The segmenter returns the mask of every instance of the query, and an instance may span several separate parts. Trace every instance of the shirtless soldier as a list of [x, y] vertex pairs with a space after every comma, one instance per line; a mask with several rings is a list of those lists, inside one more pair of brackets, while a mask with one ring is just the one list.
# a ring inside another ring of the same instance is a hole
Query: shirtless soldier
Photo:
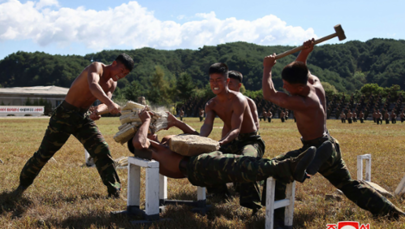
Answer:
[[392, 124], [396, 124], [397, 115], [396, 114], [395, 110], [396, 109], [392, 110], [391, 115], [391, 120]]
[[382, 119], [383, 117], [380, 111], [378, 110], [377, 109], [376, 114], [377, 125], [380, 124], [382, 124]]
[[[225, 134], [219, 142], [221, 152], [229, 154], [235, 154], [259, 158], [263, 157], [265, 145], [261, 138], [257, 133], [257, 126], [251, 112], [246, 96], [238, 92], [233, 91], [228, 88], [230, 80], [228, 76], [228, 67], [222, 63], [215, 63], [209, 67], [209, 80], [211, 89], [216, 96], [207, 102], [205, 107], [206, 113], [205, 121], [200, 130], [200, 135], [208, 137], [212, 130], [215, 117], [218, 116], [224, 123]], [[257, 182], [244, 184], [240, 192], [240, 205], [252, 209], [254, 213], [261, 208], [261, 200], [260, 187]], [[226, 197], [229, 193], [225, 184], [213, 187], [207, 187], [208, 192]]]
[[346, 115], [343, 110], [340, 116], [342, 124], [343, 123], [347, 122], [345, 121], [346, 119]]
[[280, 114], [280, 118], [281, 122], [285, 122], [285, 114], [283, 110], [281, 110]]
[[270, 109], [268, 112], [268, 122], [270, 123], [272, 119], [273, 115]]
[[263, 107], [262, 116], [264, 121], [267, 121], [267, 113], [265, 109]]
[[[117, 81], [125, 76], [133, 69], [134, 63], [131, 57], [126, 54], [120, 54], [109, 66], [99, 62], [94, 62], [85, 68], [73, 82], [64, 100], [56, 109], [50, 119], [49, 124], [41, 144], [38, 150], [27, 162], [21, 172], [20, 179], [20, 184], [15, 192], [19, 195], [32, 184], [35, 178], [47, 162], [65, 143], [71, 135], [74, 135], [84, 146], [94, 160], [98, 171], [104, 184], [107, 185], [108, 197], [119, 197], [121, 188], [120, 180], [113, 165], [113, 160], [107, 143], [102, 136], [93, 120], [98, 120], [101, 116], [97, 113], [107, 111], [114, 115], [119, 113], [119, 106], [111, 100], [112, 95], [117, 86]], [[89, 108], [97, 99], [102, 102], [89, 116]]]
[[388, 111], [385, 111], [384, 115], [384, 119], [387, 125], [388, 123], [389, 125], [389, 119], [390, 115]]
[[[314, 160], [317, 164], [317, 166], [310, 165], [306, 171], [310, 174], [314, 174], [318, 172], [331, 182], [334, 186], [341, 190], [346, 196], [360, 207], [369, 211], [375, 215], [382, 216], [387, 214], [392, 217], [397, 217], [405, 214], [391, 203], [391, 202], [381, 195], [365, 182], [352, 179], [348, 170], [341, 156], [339, 145], [338, 141], [331, 136], [328, 131], [326, 125], [326, 105], [325, 92], [319, 79], [308, 71], [306, 64], [307, 57], [313, 49], [314, 43], [314, 38], [304, 43], [305, 48], [300, 52], [295, 61], [285, 66], [282, 72], [283, 88], [289, 92], [291, 96], [276, 90], [273, 83], [271, 71], [276, 62], [275, 55], [265, 57], [263, 63], [264, 67], [263, 76], [263, 94], [265, 99], [279, 106], [293, 111], [297, 121], [297, 128], [302, 137], [303, 148], [289, 152], [274, 159], [279, 160], [285, 160], [286, 158], [295, 157], [300, 154], [309, 147], [313, 146], [317, 147], [317, 152]], [[285, 197], [285, 183], [278, 181], [276, 183], [276, 199], [280, 199]], [[284, 218], [284, 209], [276, 209], [274, 217], [277, 222], [278, 226], [283, 226]]]
[[181, 120], [183, 120], [184, 112], [182, 108], [179, 113], [180, 119]]
[[357, 113], [355, 109], [352, 116], [353, 116], [352, 120], [353, 118], [353, 122], [357, 122]]
[[351, 124], [352, 123], [353, 115], [350, 109], [347, 114], [347, 119], [349, 124]]
[[[228, 85], [229, 89], [233, 91], [240, 92], [240, 89], [242, 85], [243, 77], [242, 73], [241, 73], [237, 71], [231, 70], [228, 75], [230, 80]], [[259, 121], [256, 103], [250, 98], [246, 96], [245, 96], [247, 100], [250, 110], [256, 126], [257, 130], [259, 129]], [[225, 136], [223, 135], [229, 134], [226, 132], [225, 134], [225, 124], [223, 129], [222, 136], [223, 137]]]
[[364, 115], [363, 111], [360, 111], [359, 118], [360, 118], [360, 122], [363, 123], [364, 121]]

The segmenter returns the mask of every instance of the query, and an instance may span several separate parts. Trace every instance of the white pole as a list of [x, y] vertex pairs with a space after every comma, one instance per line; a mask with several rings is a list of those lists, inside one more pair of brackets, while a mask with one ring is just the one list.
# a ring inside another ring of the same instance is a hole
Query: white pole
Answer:
[[86, 149], [85, 150], [85, 162], [87, 167], [94, 167], [95, 165], [94, 160], [90, 155]]

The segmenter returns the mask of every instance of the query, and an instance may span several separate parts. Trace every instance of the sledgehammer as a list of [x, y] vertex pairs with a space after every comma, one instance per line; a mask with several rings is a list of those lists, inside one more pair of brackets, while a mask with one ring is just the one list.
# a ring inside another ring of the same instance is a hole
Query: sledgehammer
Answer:
[[[101, 115], [108, 114], [109, 112], [108, 108], [106, 107], [107, 108], [103, 109], [102, 110], [97, 112], [96, 114]], [[122, 108], [120, 105], [118, 108], [119, 112], [121, 112]]]
[[[322, 42], [333, 38], [337, 36], [339, 38], [339, 42], [347, 38], [346, 37], [342, 28], [340, 24], [339, 24], [335, 26], [334, 27], [334, 28], [336, 32], [334, 33], [314, 41], [314, 44], [317, 44]], [[300, 46], [300, 47], [295, 48], [280, 54], [276, 55], [275, 60], [280, 59], [286, 56], [304, 49], [304, 46]]]

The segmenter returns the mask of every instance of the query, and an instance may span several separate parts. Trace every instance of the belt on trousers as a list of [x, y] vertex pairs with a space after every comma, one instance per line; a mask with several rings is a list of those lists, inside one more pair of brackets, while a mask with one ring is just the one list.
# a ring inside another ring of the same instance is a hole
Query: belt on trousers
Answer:
[[315, 146], [319, 145], [328, 140], [329, 140], [329, 134], [324, 134], [323, 136], [312, 140], [305, 141], [301, 139], [301, 140], [303, 144], [304, 145], [308, 145]]
[[241, 133], [237, 136], [236, 140], [237, 140], [241, 141], [246, 140], [253, 136], [256, 136], [257, 134], [257, 130], [256, 132], [246, 133]]
[[88, 111], [88, 107], [87, 109], [83, 108], [80, 108], [70, 104], [64, 100], [60, 105], [62, 107], [68, 110], [78, 112], [83, 114], [87, 112]]
[[179, 165], [179, 169], [182, 173], [183, 175], [187, 177], [187, 166], [189, 162], [189, 157], [182, 157], [184, 158], [180, 161]]

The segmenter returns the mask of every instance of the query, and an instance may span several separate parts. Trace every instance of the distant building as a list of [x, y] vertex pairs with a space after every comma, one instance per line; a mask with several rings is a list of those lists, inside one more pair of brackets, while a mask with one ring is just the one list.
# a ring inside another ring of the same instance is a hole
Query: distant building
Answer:
[[0, 105], [11, 105], [15, 106], [28, 105], [44, 105], [38, 103], [42, 103], [46, 102], [51, 104], [52, 109], [59, 105], [64, 99], [68, 92], [69, 88], [65, 88], [56, 86], [35, 86], [31, 87], [22, 87], [4, 88], [0, 88]]

